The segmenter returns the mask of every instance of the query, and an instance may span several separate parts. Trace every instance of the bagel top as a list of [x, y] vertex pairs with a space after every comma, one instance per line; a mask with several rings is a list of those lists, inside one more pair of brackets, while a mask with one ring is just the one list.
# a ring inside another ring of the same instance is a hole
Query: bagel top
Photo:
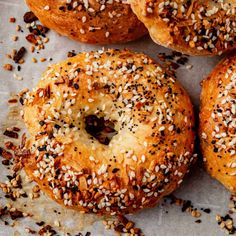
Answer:
[[101, 44], [116, 43], [121, 43], [134, 40], [146, 34], [147, 31], [143, 24], [139, 21], [125, 0], [82, 0], [78, 1], [72, 0], [25, 0], [28, 6], [45, 26], [56, 31], [61, 34], [82, 42], [89, 43], [97, 43]]
[[236, 138], [235, 134], [236, 128], [236, 90], [235, 92], [236, 84], [236, 55], [234, 54], [220, 62], [212, 72], [207, 79], [203, 81], [202, 86], [201, 101], [200, 124], [201, 147], [206, 167], [209, 173], [215, 178], [225, 185], [228, 189], [234, 193], [236, 193], [236, 149], [235, 151]]
[[123, 50], [102, 51], [82, 53], [61, 63], [51, 66], [45, 73], [36, 88], [24, 95], [24, 120], [29, 131], [30, 137], [25, 148], [30, 151], [29, 157], [24, 159], [25, 170], [31, 178], [37, 182], [40, 187], [58, 202], [83, 212], [93, 212], [99, 214], [105, 214], [130, 213], [146, 207], [154, 206], [161, 197], [170, 193], [181, 183], [191, 161], [194, 143], [194, 116], [191, 102], [187, 94], [174, 78], [170, 77], [162, 68], [146, 55]]
[[129, 0], [132, 8], [138, 17], [145, 25], [149, 31], [150, 35], [155, 42], [161, 45], [189, 55], [214, 55], [231, 50], [236, 47], [236, 0]]

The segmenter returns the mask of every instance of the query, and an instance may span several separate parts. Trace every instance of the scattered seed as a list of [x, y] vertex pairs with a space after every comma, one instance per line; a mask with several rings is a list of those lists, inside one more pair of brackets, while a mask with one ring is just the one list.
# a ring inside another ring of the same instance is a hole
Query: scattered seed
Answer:
[[13, 37], [12, 35], [12, 40], [15, 41], [19, 40], [18, 39], [18, 36], [14, 35]]
[[16, 22], [16, 18], [15, 17], [11, 17], [9, 20], [10, 23], [15, 23]]
[[16, 53], [13, 58], [13, 60], [17, 63], [21, 60], [26, 52], [26, 51], [25, 47], [21, 47]]
[[5, 64], [3, 67], [4, 69], [8, 71], [12, 71], [13, 70], [13, 66], [10, 64]]
[[31, 23], [39, 19], [34, 15], [34, 13], [30, 11], [31, 12], [27, 12], [25, 13], [23, 19], [24, 17], [24, 22], [27, 23]]
[[8, 130], [4, 130], [6, 131], [2, 134], [4, 135], [11, 138], [18, 139], [18, 134], [16, 132]]

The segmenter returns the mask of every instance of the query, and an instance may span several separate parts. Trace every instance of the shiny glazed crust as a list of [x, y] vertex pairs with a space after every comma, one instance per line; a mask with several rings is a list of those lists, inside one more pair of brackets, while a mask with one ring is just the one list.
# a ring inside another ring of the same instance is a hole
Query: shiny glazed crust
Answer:
[[228, 188], [231, 192], [236, 193], [236, 155], [235, 151], [236, 141], [235, 133], [236, 125], [235, 113], [236, 105], [236, 94], [235, 90], [236, 86], [236, 55], [234, 54], [220, 62], [212, 72], [207, 79], [203, 81], [202, 86], [201, 101], [200, 124], [200, 129], [201, 147], [207, 171], [215, 178]]
[[[59, 203], [83, 212], [89, 212], [114, 215], [118, 213], [130, 213], [144, 208], [153, 206], [164, 196], [176, 189], [181, 182], [193, 159], [194, 137], [194, 117], [192, 104], [185, 90], [157, 64], [151, 59], [145, 55], [131, 52], [127, 50], [110, 50], [87, 53], [82, 53], [65, 61], [49, 67], [35, 89], [24, 96], [24, 120], [30, 134], [26, 149], [30, 149], [31, 154], [29, 158], [25, 158], [24, 163], [27, 174], [38, 183], [40, 187]], [[95, 115], [108, 121], [113, 121], [116, 132], [108, 145], [103, 144], [86, 132], [85, 118], [91, 115]]]
[[236, 0], [189, 0], [129, 0], [130, 3], [133, 10], [138, 17], [145, 25], [149, 31], [151, 37], [156, 43], [180, 52], [191, 55], [214, 55], [231, 50], [236, 47]]
[[66, 0], [25, 0], [29, 7], [45, 26], [58, 32], [59, 33], [75, 40], [87, 43], [97, 44], [121, 43], [131, 41], [141, 37], [147, 33], [147, 31], [143, 24], [140, 22], [132, 11], [129, 5], [121, 1], [109, 1], [105, 0], [103, 4], [99, 1], [94, 0], [74, 1], [69, 1], [72, 3], [66, 3]]

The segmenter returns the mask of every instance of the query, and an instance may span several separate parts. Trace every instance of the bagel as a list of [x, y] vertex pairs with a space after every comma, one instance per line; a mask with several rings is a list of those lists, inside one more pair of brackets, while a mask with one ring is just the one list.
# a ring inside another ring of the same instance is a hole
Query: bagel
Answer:
[[228, 188], [231, 192], [236, 193], [236, 177], [235, 179], [236, 171], [236, 160], [235, 145], [236, 141], [235, 132], [235, 126], [236, 119], [234, 108], [235, 110], [236, 96], [235, 90], [236, 82], [236, 54], [234, 54], [220, 62], [212, 72], [207, 79], [203, 81], [202, 85], [201, 100], [200, 123], [200, 131], [201, 147], [204, 159], [204, 161], [207, 171], [215, 178]]
[[82, 53], [63, 62], [50, 66], [43, 76], [37, 87], [23, 97], [24, 105], [24, 120], [29, 132], [29, 137], [25, 148], [30, 154], [24, 161], [24, 167], [28, 175], [50, 196], [61, 204], [83, 212], [90, 212], [102, 215], [110, 215], [131, 213], [144, 208], [153, 206], [164, 196], [175, 190], [181, 182], [193, 159], [194, 137], [194, 118], [193, 109], [190, 99], [184, 89], [156, 63], [144, 54], [134, 53], [127, 50], [103, 50], [95, 52]]
[[134, 12], [145, 25], [149, 31], [150, 35], [154, 41], [158, 44], [189, 55], [216, 55], [236, 48], [236, 0], [129, 0], [132, 8]]
[[45, 26], [56, 31], [62, 35], [67, 36], [72, 39], [82, 42], [96, 44], [122, 43], [134, 40], [143, 36], [147, 33], [147, 31], [143, 24], [139, 21], [125, 0], [112, 1], [102, 0], [97, 1], [95, 0], [85, 0], [81, 1], [69, 0], [25, 0], [28, 6]]

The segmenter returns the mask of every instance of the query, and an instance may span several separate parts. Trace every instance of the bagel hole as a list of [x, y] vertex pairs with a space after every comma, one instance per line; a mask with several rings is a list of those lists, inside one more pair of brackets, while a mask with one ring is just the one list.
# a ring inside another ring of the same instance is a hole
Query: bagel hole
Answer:
[[86, 132], [96, 139], [102, 144], [106, 145], [110, 145], [109, 144], [113, 137], [114, 136], [118, 133], [114, 128], [114, 121], [109, 120], [105, 120], [104, 117], [98, 117], [95, 115], [90, 115], [85, 117], [85, 128]]

